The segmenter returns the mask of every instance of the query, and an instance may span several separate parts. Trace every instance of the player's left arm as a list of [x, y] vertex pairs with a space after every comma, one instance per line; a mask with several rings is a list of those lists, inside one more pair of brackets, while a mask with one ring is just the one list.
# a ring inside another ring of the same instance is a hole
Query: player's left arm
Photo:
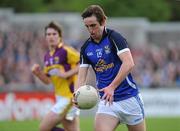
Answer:
[[117, 32], [113, 32], [111, 36], [112, 40], [111, 38], [113, 45], [114, 43], [115, 49], [116, 47], [117, 54], [119, 58], [122, 63], [120, 68], [115, 78], [111, 83], [109, 86], [115, 90], [125, 78], [131, 71], [134, 66], [134, 62], [132, 57], [130, 49], [128, 48], [128, 44], [125, 38], [118, 33]]
[[128, 50], [118, 55], [119, 57], [122, 62], [121, 68], [119, 70], [115, 78], [111, 83], [110, 86], [114, 89], [116, 89], [125, 78], [131, 71], [133, 68], [135, 64], [134, 65], [134, 61], [131, 54], [130, 50]]
[[117, 53], [118, 56], [122, 63], [120, 68], [117, 74], [112, 82], [106, 87], [100, 90], [104, 92], [104, 94], [102, 98], [106, 100], [106, 104], [109, 100], [110, 105], [113, 101], [114, 91], [120, 84], [131, 71], [134, 66], [134, 62], [129, 48], [128, 49], [128, 45], [126, 39], [123, 38], [119, 33], [115, 32], [113, 32], [111, 37], [110, 39], [116, 49]]
[[114, 91], [120, 84], [131, 71], [134, 66], [134, 62], [130, 51], [129, 49], [128, 51], [126, 51], [118, 55], [120, 60], [122, 61], [122, 63], [121, 67], [118, 72], [115, 78], [111, 83], [110, 85], [105, 88], [104, 88], [101, 90], [99, 91], [104, 91], [104, 96], [101, 98], [103, 99], [107, 100], [106, 101], [105, 105], [108, 101], [110, 105], [111, 103], [112, 105], [113, 99]]

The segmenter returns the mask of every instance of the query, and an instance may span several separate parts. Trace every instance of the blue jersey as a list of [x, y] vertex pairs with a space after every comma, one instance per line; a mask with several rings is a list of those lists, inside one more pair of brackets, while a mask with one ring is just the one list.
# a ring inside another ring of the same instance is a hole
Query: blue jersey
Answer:
[[[96, 43], [92, 38], [89, 38], [81, 48], [80, 68], [81, 67], [87, 67], [91, 65], [96, 75], [96, 84], [98, 89], [101, 89], [107, 86], [113, 81], [121, 67], [122, 62], [119, 57], [118, 55], [128, 50], [129, 50], [127, 43], [125, 38], [124, 38], [118, 33], [112, 30], [108, 29], [104, 29], [103, 36], [100, 42]], [[129, 98], [138, 94], [138, 89], [130, 73], [120, 84], [116, 89], [114, 93], [114, 101], [118, 101], [123, 100]], [[100, 92], [100, 96], [102, 97], [104, 92]]]

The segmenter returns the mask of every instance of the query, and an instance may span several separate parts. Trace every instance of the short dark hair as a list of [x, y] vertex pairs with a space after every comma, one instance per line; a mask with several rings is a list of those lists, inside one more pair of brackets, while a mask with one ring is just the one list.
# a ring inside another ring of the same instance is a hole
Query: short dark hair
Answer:
[[91, 5], [85, 9], [82, 14], [83, 15], [81, 15], [83, 19], [87, 18], [88, 17], [95, 16], [96, 17], [98, 22], [99, 22], [101, 25], [103, 21], [107, 18], [102, 8], [98, 5]]
[[[56, 22], [52, 21], [47, 26], [45, 26], [45, 33], [46, 33], [46, 31], [48, 28], [53, 28], [54, 30], [56, 30], [61, 38], [62, 37], [62, 30], [61, 27]], [[46, 35], [46, 34], [45, 35]]]

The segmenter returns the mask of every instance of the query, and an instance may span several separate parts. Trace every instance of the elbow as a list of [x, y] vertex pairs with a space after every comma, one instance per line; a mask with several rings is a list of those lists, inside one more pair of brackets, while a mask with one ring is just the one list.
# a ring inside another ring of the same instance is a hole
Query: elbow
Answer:
[[79, 70], [79, 69], [78, 65], [75, 70], [75, 74], [78, 74]]
[[71, 76], [66, 76], [66, 75], [61, 78], [66, 79], [67, 79]]
[[44, 81], [44, 84], [49, 85], [50, 83], [51, 82]]
[[49, 85], [51, 83], [51, 79], [50, 81], [49, 79], [44, 81], [43, 80], [44, 84]]

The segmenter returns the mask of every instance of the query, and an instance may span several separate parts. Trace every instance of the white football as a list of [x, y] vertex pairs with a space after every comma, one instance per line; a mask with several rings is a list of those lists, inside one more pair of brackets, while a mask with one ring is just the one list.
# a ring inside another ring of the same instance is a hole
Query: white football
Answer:
[[83, 85], [85, 86], [81, 86], [75, 93], [75, 98], [77, 102], [78, 107], [81, 109], [90, 109], [94, 107], [97, 103], [99, 99], [98, 93], [95, 87], [94, 87], [90, 85]]

